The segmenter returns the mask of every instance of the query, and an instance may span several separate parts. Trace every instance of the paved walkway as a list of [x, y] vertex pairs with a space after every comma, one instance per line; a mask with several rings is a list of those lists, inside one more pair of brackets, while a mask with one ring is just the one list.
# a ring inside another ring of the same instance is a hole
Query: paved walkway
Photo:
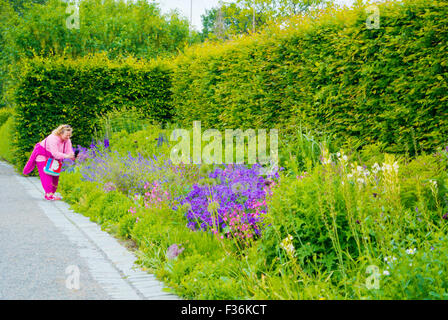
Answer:
[[87, 218], [70, 210], [68, 204], [61, 201], [47, 201], [43, 199], [43, 191], [38, 177], [23, 177], [16, 173], [11, 165], [0, 160], [0, 299], [52, 299], [56, 300], [69, 299], [121, 299], [125, 300], [150, 299], [164, 300], [180, 298], [162, 290], [164, 286], [152, 275], [139, 269], [134, 263], [136, 257], [113, 237], [102, 231], [98, 225]]

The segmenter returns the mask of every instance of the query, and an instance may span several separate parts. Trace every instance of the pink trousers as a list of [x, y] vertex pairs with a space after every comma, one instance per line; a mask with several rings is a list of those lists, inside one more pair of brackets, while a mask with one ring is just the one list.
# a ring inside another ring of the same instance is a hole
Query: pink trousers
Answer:
[[53, 176], [46, 174], [43, 170], [45, 166], [46, 162], [42, 161], [43, 162], [36, 162], [39, 174], [43, 189], [44, 189], [45, 193], [55, 193], [58, 185], [59, 176]]

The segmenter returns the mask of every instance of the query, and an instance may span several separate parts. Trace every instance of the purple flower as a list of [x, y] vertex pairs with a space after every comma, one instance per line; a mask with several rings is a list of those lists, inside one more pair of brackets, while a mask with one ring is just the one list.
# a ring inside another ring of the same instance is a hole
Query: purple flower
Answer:
[[[236, 212], [240, 213], [239, 223], [245, 226], [247, 233], [251, 230], [257, 235], [260, 235], [260, 231], [263, 224], [263, 216], [266, 212], [266, 196], [269, 192], [271, 187], [275, 185], [272, 177], [265, 177], [259, 174], [260, 165], [255, 165], [250, 168], [240, 165], [229, 165], [223, 168], [217, 168], [209, 174], [208, 179], [201, 179], [199, 183], [192, 185], [193, 189], [180, 201], [181, 205], [189, 204], [189, 208], [186, 213], [186, 217], [188, 221], [188, 227], [193, 230], [201, 229], [204, 231], [211, 230], [216, 234], [223, 225], [226, 225], [223, 220], [228, 218], [232, 213]], [[217, 210], [209, 210], [209, 205], [213, 202], [217, 202]]]
[[444, 216], [442, 217], [444, 220], [448, 220], [448, 213], [444, 214], [446, 215], [442, 215]]
[[114, 183], [112, 182], [108, 182], [104, 185], [103, 190], [106, 192], [108, 192], [116, 190], [116, 187]]
[[166, 254], [166, 258], [170, 260], [177, 258], [179, 255], [179, 254], [183, 252], [185, 248], [182, 248], [176, 244], [174, 244], [169, 247], [168, 248]]

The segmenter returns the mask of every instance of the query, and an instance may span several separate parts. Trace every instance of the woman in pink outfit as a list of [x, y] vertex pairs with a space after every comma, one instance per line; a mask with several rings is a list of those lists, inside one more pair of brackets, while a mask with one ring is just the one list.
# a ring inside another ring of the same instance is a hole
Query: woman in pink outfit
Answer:
[[72, 129], [70, 125], [61, 125], [48, 136], [41, 142], [37, 143], [30, 158], [23, 171], [24, 175], [31, 173], [35, 165], [37, 166], [42, 185], [45, 192], [45, 199], [50, 200], [60, 200], [61, 198], [54, 195], [57, 189], [59, 177], [47, 175], [44, 171], [47, 159], [52, 156], [54, 158], [58, 160], [69, 159], [75, 160], [75, 156], [72, 147], [70, 138], [72, 133]]

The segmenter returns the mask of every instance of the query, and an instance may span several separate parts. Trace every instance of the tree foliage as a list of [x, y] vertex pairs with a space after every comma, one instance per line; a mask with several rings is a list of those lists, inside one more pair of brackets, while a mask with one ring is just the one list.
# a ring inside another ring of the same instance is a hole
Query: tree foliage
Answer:
[[[173, 56], [184, 50], [185, 46], [200, 41], [197, 33], [190, 30], [188, 20], [174, 11], [163, 15], [157, 3], [144, 0], [131, 1], [117, 0], [80, 0], [78, 11], [62, 0], [48, 0], [44, 3], [39, 0], [15, 2], [11, 0], [0, 0], [0, 40], [0, 89], [2, 89], [4, 102], [11, 104], [5, 94], [5, 89], [10, 81], [8, 76], [10, 72], [9, 68], [23, 58], [30, 58], [37, 55], [45, 57], [59, 55], [69, 56], [73, 58], [99, 52], [105, 52], [109, 58], [113, 59], [120, 56], [132, 56], [143, 59], [150, 59], [160, 56]], [[79, 28], [76, 27], [75, 20], [79, 12]], [[21, 9], [20, 14], [14, 11], [16, 7]]]
[[381, 27], [375, 30], [365, 25], [369, 15], [365, 7], [358, 6], [347, 10], [332, 8], [319, 15], [299, 16], [289, 19], [288, 23], [268, 26], [263, 32], [222, 43], [210, 43], [190, 48], [176, 58], [176, 69], [173, 79], [173, 95], [176, 120], [186, 126], [199, 119], [204, 127], [224, 129], [229, 128], [282, 128], [301, 123], [320, 131], [336, 135], [352, 147], [376, 142], [388, 152], [405, 153], [408, 149], [412, 154], [422, 150], [433, 150], [447, 142], [448, 132], [448, 63], [446, 54], [448, 34], [448, 6], [446, 1], [430, 0], [403, 0], [386, 2], [378, 5], [381, 12]]
[[298, 14], [305, 14], [315, 9], [322, 9], [332, 4], [334, 0], [238, 0], [232, 3], [220, 2], [218, 6], [206, 11], [201, 17], [203, 26], [202, 33], [202, 39], [208, 38], [213, 40], [218, 39], [228, 39], [235, 35], [246, 34], [256, 31], [260, 31], [269, 23], [275, 23]]

